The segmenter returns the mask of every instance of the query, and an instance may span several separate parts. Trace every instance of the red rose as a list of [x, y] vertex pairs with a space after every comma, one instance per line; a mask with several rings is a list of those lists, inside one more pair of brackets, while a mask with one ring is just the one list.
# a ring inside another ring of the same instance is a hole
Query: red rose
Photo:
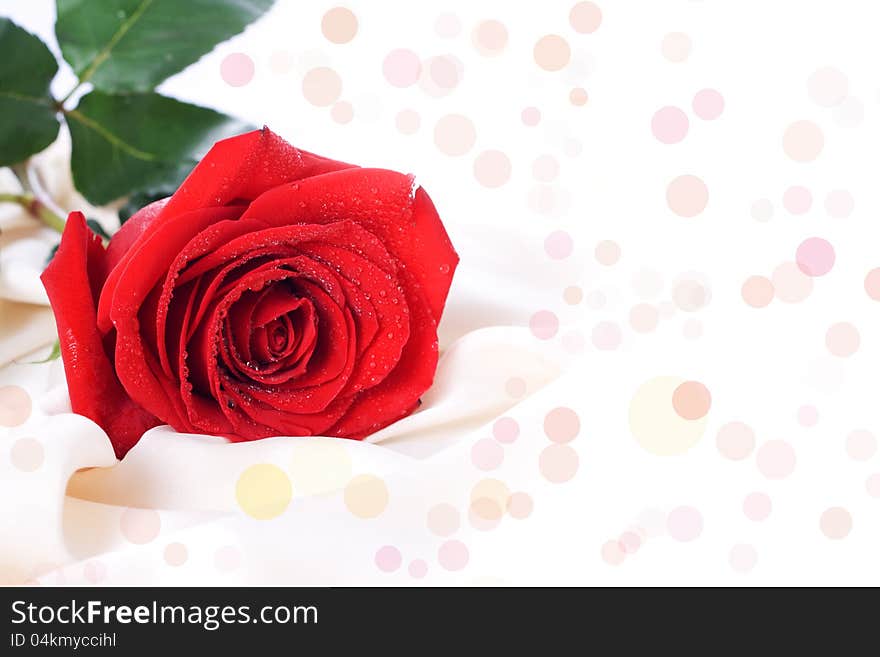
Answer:
[[432, 382], [438, 357], [436, 329], [458, 259], [430, 198], [409, 176], [386, 170], [360, 168], [298, 150], [265, 128], [217, 143], [173, 196], [144, 207], [115, 234], [105, 252], [78, 212], [69, 216], [59, 250], [42, 277], [55, 314], [73, 411], [91, 418], [108, 433], [118, 456], [124, 455], [148, 428], [166, 422], [178, 431], [221, 435], [240, 442], [276, 435], [325, 435], [360, 439], [411, 412]]

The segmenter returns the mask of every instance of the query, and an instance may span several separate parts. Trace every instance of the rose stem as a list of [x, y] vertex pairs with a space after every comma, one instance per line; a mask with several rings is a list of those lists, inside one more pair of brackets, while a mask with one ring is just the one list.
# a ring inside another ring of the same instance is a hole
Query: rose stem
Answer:
[[64, 231], [65, 221], [34, 196], [30, 193], [14, 194], [16, 193], [0, 193], [0, 202], [7, 202], [16, 203], [22, 207], [30, 214], [44, 223], [44, 224], [60, 233]]

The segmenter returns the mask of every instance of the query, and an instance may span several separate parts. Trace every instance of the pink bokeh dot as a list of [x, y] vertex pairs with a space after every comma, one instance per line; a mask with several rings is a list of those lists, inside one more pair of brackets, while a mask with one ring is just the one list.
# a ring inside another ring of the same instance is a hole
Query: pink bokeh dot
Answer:
[[755, 434], [752, 428], [742, 422], [734, 421], [726, 424], [719, 429], [716, 439], [716, 444], [719, 451], [725, 457], [731, 460], [743, 460], [751, 454], [754, 448], [755, 442]]
[[424, 560], [420, 559], [416, 559], [411, 562], [408, 567], [408, 571], [410, 576], [416, 579], [421, 579], [427, 574], [428, 566]]
[[686, 542], [692, 541], [698, 538], [702, 532], [703, 528], [703, 519], [701, 513], [695, 508], [688, 506], [681, 506], [672, 510], [667, 517], [666, 525], [668, 534], [677, 541]]
[[478, 182], [483, 186], [491, 189], [501, 187], [509, 181], [512, 171], [512, 165], [509, 157], [503, 152], [496, 150], [488, 150], [479, 154], [475, 160], [473, 167], [474, 175]]
[[530, 127], [534, 127], [540, 122], [541, 114], [537, 108], [533, 107], [527, 107], [521, 111], [521, 119], [524, 124]]
[[610, 540], [603, 544], [601, 551], [602, 559], [609, 565], [616, 566], [621, 564], [624, 560], [626, 555], [619, 541], [615, 540]]
[[558, 230], [551, 233], [545, 238], [544, 246], [546, 253], [552, 258], [557, 260], [566, 258], [571, 255], [573, 248], [573, 240], [570, 234], [565, 231]]
[[772, 510], [772, 502], [767, 494], [760, 492], [752, 492], [745, 497], [743, 504], [743, 512], [751, 521], [759, 522], [768, 518]]
[[585, 1], [576, 3], [571, 9], [569, 15], [569, 22], [576, 32], [584, 34], [589, 34], [595, 32], [601, 24], [602, 20], [602, 14], [601, 10], [595, 3], [588, 1]]
[[418, 81], [421, 71], [421, 61], [417, 54], [410, 50], [406, 49], [395, 49], [388, 53], [383, 62], [383, 73], [387, 81], [394, 87], [403, 88], [410, 86]]
[[832, 507], [825, 510], [820, 517], [820, 528], [823, 534], [830, 539], [835, 540], [839, 540], [847, 537], [851, 531], [853, 523], [851, 514], [845, 508], [839, 507]]
[[835, 261], [835, 253], [831, 244], [827, 241], [818, 237], [812, 237], [803, 241], [799, 246], [796, 252], [796, 261], [800, 269], [806, 274], [812, 276], [822, 276], [831, 271]]
[[237, 52], [228, 55], [222, 60], [220, 68], [220, 73], [223, 80], [232, 87], [240, 87], [248, 84], [253, 79], [255, 68], [253, 60], [247, 55], [243, 53]]
[[467, 564], [469, 560], [469, 551], [465, 544], [457, 540], [449, 540], [442, 544], [438, 551], [438, 560], [440, 564], [445, 570], [456, 571], [463, 569]]
[[788, 261], [781, 264], [774, 270], [771, 276], [771, 281], [775, 292], [776, 298], [786, 303], [797, 303], [806, 299], [813, 290], [813, 278], [804, 274], [795, 262]]
[[677, 215], [684, 218], [694, 218], [703, 212], [708, 204], [709, 196], [708, 188], [702, 179], [689, 173], [677, 177], [668, 184], [666, 195], [668, 207]]
[[880, 268], [875, 268], [868, 272], [864, 281], [864, 287], [866, 292], [870, 298], [876, 301], [880, 301]]
[[810, 209], [813, 201], [811, 192], [806, 188], [802, 186], [791, 186], [784, 192], [783, 199], [783, 205], [791, 214], [800, 215], [807, 213]]
[[740, 544], [732, 547], [729, 557], [729, 562], [734, 571], [745, 574], [753, 570], [757, 563], [758, 557], [757, 552], [753, 546], [745, 544]]
[[103, 562], [99, 561], [90, 561], [85, 564], [83, 571], [84, 576], [87, 581], [93, 584], [97, 584], [106, 577], [107, 569]]
[[507, 504], [508, 508], [508, 512], [514, 519], [523, 519], [529, 516], [533, 509], [533, 501], [530, 495], [524, 492], [514, 492], [510, 497]]
[[456, 532], [459, 528], [460, 524], [460, 515], [457, 509], [451, 505], [446, 503], [442, 503], [436, 505], [429, 510], [427, 516], [427, 525], [430, 531], [436, 535], [444, 537], [449, 536]]
[[437, 86], [441, 89], [452, 89], [457, 86], [460, 81], [460, 74], [457, 60], [447, 57], [434, 57], [428, 61], [428, 70], [430, 77]]
[[570, 408], [564, 407], [557, 407], [546, 414], [544, 421], [544, 429], [545, 433], [550, 440], [557, 443], [567, 443], [574, 439], [578, 434], [580, 430], [580, 421], [576, 412]]
[[166, 546], [163, 554], [166, 562], [169, 565], [173, 567], [178, 567], [185, 563], [188, 557], [188, 551], [185, 545], [179, 542], [172, 542]]
[[530, 319], [529, 326], [533, 335], [539, 339], [546, 340], [553, 338], [557, 334], [559, 327], [559, 321], [556, 315], [550, 311], [546, 310], [542, 310], [533, 314]]
[[851, 356], [858, 351], [860, 344], [860, 335], [858, 330], [855, 326], [848, 322], [840, 322], [830, 326], [826, 333], [826, 347], [832, 355], [843, 358]]
[[641, 537], [636, 533], [631, 531], [627, 531], [620, 536], [619, 543], [621, 547], [626, 554], [634, 554], [640, 548], [642, 541]]
[[492, 470], [498, 468], [504, 460], [504, 452], [503, 448], [497, 441], [487, 438], [479, 439], [472, 447], [471, 452], [471, 460], [475, 467], [481, 470], [486, 471]]
[[741, 289], [741, 294], [745, 302], [750, 306], [754, 308], [763, 308], [769, 305], [772, 301], [775, 294], [775, 289], [771, 280], [763, 276], [755, 275], [749, 277], [744, 283]]
[[818, 423], [819, 417], [819, 413], [815, 406], [811, 405], [803, 405], [798, 410], [797, 416], [799, 424], [804, 427], [813, 427]]
[[445, 12], [438, 16], [435, 22], [435, 32], [440, 36], [444, 38], [452, 38], [458, 35], [461, 30], [461, 23], [458, 17], [454, 14], [450, 12]]
[[345, 101], [341, 101], [334, 104], [331, 109], [331, 116], [334, 121], [340, 124], [346, 124], [352, 121], [354, 113], [351, 103]]
[[764, 476], [770, 479], [782, 479], [789, 476], [794, 470], [796, 459], [794, 450], [790, 444], [783, 440], [770, 440], [760, 447], [756, 455], [757, 467]]
[[398, 569], [402, 562], [402, 556], [397, 547], [387, 545], [380, 548], [375, 555], [375, 562], [378, 568], [384, 572], [392, 572]]
[[507, 417], [502, 417], [495, 422], [492, 429], [493, 435], [497, 441], [507, 444], [512, 443], [516, 440], [520, 432], [519, 424], [513, 418]]
[[549, 481], [553, 483], [564, 483], [572, 479], [577, 472], [579, 465], [579, 456], [569, 445], [555, 443], [543, 449], [539, 457], [539, 469], [542, 475]]
[[714, 120], [721, 116], [725, 105], [724, 99], [720, 92], [714, 89], [701, 89], [694, 97], [692, 103], [692, 107], [696, 115], [700, 118], [706, 120]]
[[873, 457], [877, 450], [877, 441], [875, 437], [871, 432], [864, 429], [859, 429], [849, 433], [846, 439], [846, 450], [848, 455], [853, 459], [857, 461], [868, 461]]
[[666, 106], [657, 111], [652, 118], [651, 125], [652, 132], [656, 139], [665, 144], [674, 144], [682, 141], [687, 134], [689, 125], [688, 118], [682, 110], [673, 106]]
[[132, 543], [141, 545], [151, 542], [159, 535], [161, 527], [161, 521], [159, 513], [152, 509], [126, 508], [122, 513], [120, 519], [120, 526], [123, 536]]
[[622, 335], [620, 327], [615, 323], [608, 321], [603, 321], [596, 324], [592, 332], [592, 342], [597, 349], [605, 351], [609, 351], [617, 349], [620, 345], [622, 341]]
[[475, 46], [480, 53], [487, 56], [493, 56], [498, 54], [503, 51], [509, 39], [507, 29], [504, 24], [496, 20], [484, 20], [476, 26], [473, 32], [472, 39]]
[[700, 338], [703, 333], [703, 326], [701, 322], [693, 318], [689, 318], [684, 324], [682, 328], [682, 333], [685, 338], [693, 340]]
[[880, 473], [873, 473], [866, 481], [866, 489], [869, 495], [874, 498], [880, 498]]

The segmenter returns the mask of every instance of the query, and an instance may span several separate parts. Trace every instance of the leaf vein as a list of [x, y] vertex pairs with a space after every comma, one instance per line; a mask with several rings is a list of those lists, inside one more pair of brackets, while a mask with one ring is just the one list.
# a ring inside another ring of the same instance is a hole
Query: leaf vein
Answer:
[[78, 121], [88, 128], [97, 133], [117, 149], [137, 159], [145, 161], [156, 161], [160, 159], [154, 154], [143, 151], [133, 146], [100, 124], [75, 109], [66, 112], [67, 116]]
[[93, 76], [97, 70], [108, 58], [112, 50], [117, 44], [141, 17], [148, 7], [152, 4], [153, 0], [142, 0], [136, 9], [126, 20], [121, 23], [119, 28], [88, 66], [79, 79], [80, 84], [87, 82]]

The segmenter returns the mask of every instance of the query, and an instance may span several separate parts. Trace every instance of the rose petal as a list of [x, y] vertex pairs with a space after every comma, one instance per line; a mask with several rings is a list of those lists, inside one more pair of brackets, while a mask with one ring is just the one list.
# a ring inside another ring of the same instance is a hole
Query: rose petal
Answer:
[[334, 264], [343, 281], [348, 303], [355, 313], [359, 339], [357, 361], [353, 375], [343, 394], [353, 394], [366, 387], [374, 386], [381, 382], [396, 365], [410, 333], [409, 314], [405, 297], [395, 275], [383, 271], [368, 261], [347, 250], [328, 243], [315, 241], [304, 245], [304, 251], [327, 265]]
[[105, 334], [113, 328], [111, 313], [115, 295], [123, 278], [129, 272], [126, 293], [119, 298], [123, 308], [134, 312], [155, 284], [166, 272], [178, 251], [195, 235], [208, 226], [224, 220], [238, 218], [243, 209], [240, 205], [226, 208], [212, 208], [183, 214], [158, 226], [154, 226], [133, 245], [109, 274], [103, 286], [98, 304], [98, 327]]
[[348, 220], [359, 224], [375, 235], [388, 251], [410, 271], [415, 283], [421, 287], [433, 317], [440, 317], [458, 259], [446, 232], [427, 193], [421, 187], [413, 191], [413, 177], [382, 169], [347, 169], [276, 187], [266, 192], [252, 202], [241, 220], [256, 218], [272, 226], [301, 223], [324, 224]]
[[410, 334], [397, 365], [381, 383], [356, 395], [351, 406], [339, 422], [327, 431], [326, 435], [353, 438], [362, 438], [405, 416], [418, 406], [420, 397], [430, 386], [433, 380], [438, 358], [438, 346], [435, 322], [427, 302], [409, 272], [404, 270], [401, 275], [410, 313]]
[[110, 272], [122, 259], [132, 246], [148, 231], [170, 198], [163, 198], [145, 206], [129, 218], [111, 238], [107, 248], [105, 265], [106, 269], [104, 280]]
[[240, 199], [251, 200], [268, 190], [282, 184], [354, 166], [312, 154], [295, 148], [266, 127], [217, 142], [194, 169], [171, 198], [161, 214], [160, 221], [180, 213], [203, 208], [225, 205]]
[[104, 251], [99, 238], [87, 228], [83, 214], [75, 211], [68, 218], [58, 251], [41, 277], [55, 313], [61, 348], [73, 411], [90, 418], [106, 431], [120, 459], [140, 438], [145, 431], [161, 422], [134, 403], [120, 384], [104, 348], [96, 324], [95, 298], [88, 273], [103, 268]]

